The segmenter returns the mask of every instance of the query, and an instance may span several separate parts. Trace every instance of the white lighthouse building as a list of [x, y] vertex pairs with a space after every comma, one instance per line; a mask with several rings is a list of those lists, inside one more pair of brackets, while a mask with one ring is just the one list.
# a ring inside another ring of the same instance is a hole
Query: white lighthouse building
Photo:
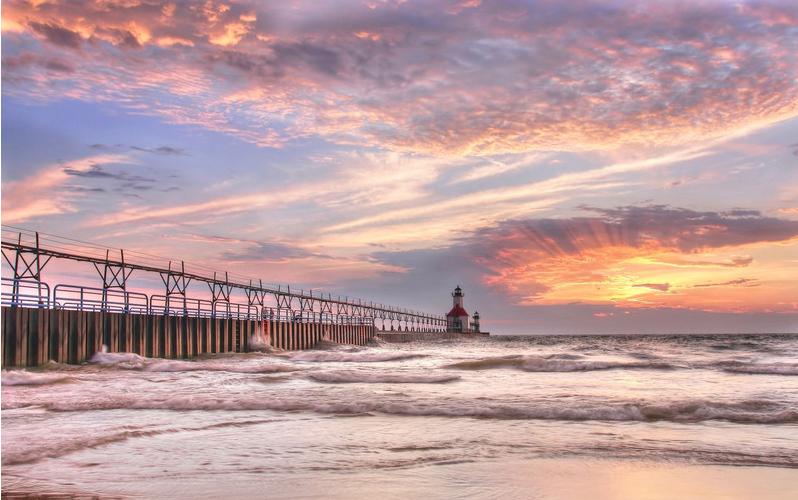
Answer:
[[463, 306], [463, 299], [464, 295], [460, 286], [458, 285], [452, 294], [453, 302], [453, 306], [447, 315], [447, 329], [451, 332], [462, 332], [460, 333], [470, 332], [469, 315]]

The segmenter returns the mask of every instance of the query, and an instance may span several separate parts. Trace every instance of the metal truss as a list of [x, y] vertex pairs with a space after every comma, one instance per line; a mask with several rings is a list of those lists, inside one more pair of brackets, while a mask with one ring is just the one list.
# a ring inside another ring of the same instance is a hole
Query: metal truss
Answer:
[[106, 249], [105, 260], [102, 264], [96, 262], [92, 262], [95, 269], [103, 281], [101, 305], [105, 311], [109, 304], [109, 290], [119, 289], [123, 292], [127, 292], [127, 281], [134, 269], [128, 268], [125, 264], [124, 250], [119, 249], [120, 257], [118, 262], [110, 260], [110, 249]]
[[[3, 225], [2, 244], [3, 256], [13, 271], [15, 280], [26, 279], [41, 282], [41, 271], [52, 257], [93, 264], [103, 281], [103, 288], [109, 290], [114, 288], [126, 290], [128, 278], [133, 271], [150, 272], [159, 274], [164, 285], [167, 299], [173, 297], [186, 303], [186, 289], [193, 281], [206, 283], [210, 289], [214, 302], [229, 302], [232, 289], [244, 290], [249, 304], [264, 307], [266, 295], [274, 297], [278, 310], [297, 311], [301, 314], [317, 312], [345, 316], [390, 320], [392, 326], [396, 321], [416, 324], [424, 324], [439, 328], [447, 326], [444, 316], [415, 311], [344, 297], [334, 297], [310, 291], [292, 291], [291, 287], [264, 285], [261, 280], [240, 281], [229, 279], [228, 274], [187, 272], [185, 262], [181, 260], [179, 268], [170, 259], [166, 265], [126, 258], [124, 252], [120, 250], [118, 259], [107, 248], [84, 242], [77, 242], [68, 238], [49, 235], [48, 244], [40, 244], [39, 233]], [[103, 255], [97, 255], [97, 249], [102, 249]]]
[[228, 277], [226, 272], [225, 275], [224, 283], [220, 283], [216, 281], [216, 274], [214, 271], [214, 281], [207, 283], [210, 289], [212, 296], [212, 303], [223, 302], [230, 302], [230, 295], [233, 287], [228, 283]]
[[[41, 277], [41, 272], [52, 257], [51, 255], [43, 254], [41, 250], [38, 233], [35, 234], [35, 241], [33, 246], [22, 246], [22, 235], [20, 232], [17, 239], [16, 245], [6, 246], [4, 241], [2, 248], [2, 255], [13, 271], [12, 298], [12, 304], [18, 303], [20, 299], [20, 285], [21, 280], [32, 280], [37, 283], [37, 288], [39, 303], [41, 304], [49, 302], [49, 296], [42, 297], [42, 289], [47, 290], [47, 288], [42, 286]], [[9, 254], [13, 253], [13, 259]]]

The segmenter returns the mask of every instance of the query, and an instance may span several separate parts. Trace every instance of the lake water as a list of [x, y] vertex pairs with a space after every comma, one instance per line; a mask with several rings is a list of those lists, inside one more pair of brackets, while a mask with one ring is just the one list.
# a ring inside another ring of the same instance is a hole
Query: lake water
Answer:
[[312, 351], [225, 355], [186, 361], [145, 359], [132, 354], [99, 354], [90, 365], [79, 366], [52, 365], [40, 370], [5, 370], [2, 375], [2, 474], [4, 495], [53, 494], [151, 498], [369, 498], [798, 498], [798, 336], [607, 336], [493, 337], [357, 347], [326, 344]]

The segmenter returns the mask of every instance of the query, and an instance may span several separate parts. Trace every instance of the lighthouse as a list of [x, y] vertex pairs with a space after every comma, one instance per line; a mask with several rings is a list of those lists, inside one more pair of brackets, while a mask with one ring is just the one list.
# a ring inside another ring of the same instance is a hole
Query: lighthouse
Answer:
[[458, 285], [452, 294], [453, 302], [453, 306], [447, 315], [447, 323], [448, 331], [464, 333], [470, 331], [469, 324], [469, 315], [463, 306], [463, 302], [464, 294], [461, 287]]

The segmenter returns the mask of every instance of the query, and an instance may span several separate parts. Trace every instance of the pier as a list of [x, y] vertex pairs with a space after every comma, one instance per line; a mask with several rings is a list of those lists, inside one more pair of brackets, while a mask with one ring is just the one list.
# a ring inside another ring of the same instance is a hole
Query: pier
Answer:
[[[362, 346], [381, 333], [387, 338], [411, 338], [435, 337], [446, 334], [446, 317], [365, 300], [264, 283], [261, 279], [248, 278], [176, 260], [84, 242], [9, 226], [2, 226], [2, 255], [14, 276], [2, 277], [2, 358], [4, 367], [26, 367], [42, 365], [50, 361], [61, 363], [84, 363], [100, 350], [135, 353], [143, 356], [176, 359], [208, 354], [249, 351], [266, 347], [291, 350], [310, 349], [323, 340]], [[98, 287], [45, 282], [41, 273], [52, 259], [62, 259], [85, 263], [87, 272], [94, 274]], [[150, 294], [130, 289], [129, 278], [133, 272], [157, 274], [163, 286], [163, 294]], [[207, 295], [203, 297], [188, 296], [190, 283], [207, 284]]]

